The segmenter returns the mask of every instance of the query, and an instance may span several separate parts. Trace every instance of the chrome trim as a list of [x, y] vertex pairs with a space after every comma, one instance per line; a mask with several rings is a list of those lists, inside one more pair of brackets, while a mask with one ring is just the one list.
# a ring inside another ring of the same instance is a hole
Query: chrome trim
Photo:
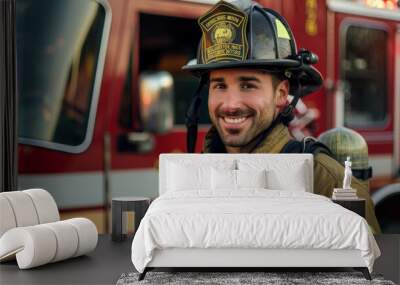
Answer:
[[366, 6], [366, 5], [359, 3], [350, 2], [341, 0], [328, 0], [327, 5], [328, 9], [334, 12], [343, 13], [354, 15], [370, 17], [382, 19], [387, 20], [400, 21], [400, 13], [399, 9], [393, 10], [375, 8]]
[[111, 26], [112, 14], [111, 7], [108, 2], [108, 0], [91, 0], [101, 5], [105, 11], [105, 16], [102, 39], [101, 40], [97, 64], [96, 68], [91, 101], [88, 121], [85, 138], [80, 145], [74, 146], [53, 142], [35, 139], [19, 137], [18, 143], [41, 147], [70, 153], [79, 153], [83, 152], [88, 148], [92, 141], [97, 108], [99, 98], [102, 79], [109, 35]]
[[111, 134], [107, 131], [104, 133], [103, 140], [104, 145], [103, 150], [103, 176], [102, 174], [103, 180], [103, 206], [105, 206], [106, 211], [106, 215], [104, 216], [105, 232], [109, 234], [109, 227], [110, 225], [109, 216], [111, 205], [112, 198], [110, 193], [111, 193], [110, 183], [111, 177], [110, 173], [112, 168], [111, 163], [112, 158], [111, 141]]
[[[340, 66], [339, 69], [339, 77], [337, 81], [337, 85], [336, 90], [334, 94], [335, 114], [334, 127], [343, 127], [344, 125], [344, 118], [345, 108], [344, 99], [345, 97], [343, 91], [343, 85], [342, 81], [340, 77]], [[339, 57], [339, 61], [340, 63], [340, 59]]]

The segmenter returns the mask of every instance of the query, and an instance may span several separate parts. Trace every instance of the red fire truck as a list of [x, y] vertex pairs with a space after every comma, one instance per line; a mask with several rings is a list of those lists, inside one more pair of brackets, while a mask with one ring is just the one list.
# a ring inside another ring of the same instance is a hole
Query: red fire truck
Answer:
[[[107, 223], [106, 206], [112, 196], [158, 196], [157, 160], [160, 153], [171, 152], [185, 152], [185, 140], [184, 113], [197, 84], [196, 79], [181, 71], [181, 66], [195, 57], [200, 34], [196, 18], [206, 12], [217, 1], [195, 0], [182, 1], [174, 0], [40, 0], [18, 0], [17, 5], [17, 58], [19, 101], [19, 188], [41, 187], [51, 192], [60, 208], [63, 217], [78, 215], [88, 217], [95, 221], [100, 232], [105, 232]], [[275, 9], [286, 18], [293, 30], [298, 46], [310, 49], [320, 57], [317, 66], [325, 79], [323, 89], [303, 100], [309, 110], [317, 110], [312, 131], [315, 136], [332, 127], [345, 126], [354, 129], [363, 135], [369, 146], [370, 160], [374, 173], [371, 186], [376, 204], [378, 217], [385, 232], [400, 231], [400, 189], [399, 185], [400, 147], [400, 1], [394, 0], [259, 0], [261, 5]], [[210, 125], [205, 103], [201, 110], [200, 143]]]

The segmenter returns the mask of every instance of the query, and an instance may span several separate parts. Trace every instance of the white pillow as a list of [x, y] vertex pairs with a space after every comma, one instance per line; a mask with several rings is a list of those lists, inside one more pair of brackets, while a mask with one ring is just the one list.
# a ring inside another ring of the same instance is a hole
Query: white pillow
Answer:
[[295, 163], [288, 169], [279, 168], [271, 169], [267, 170], [267, 178], [268, 184], [267, 182], [268, 189], [279, 190], [297, 191], [301, 191], [306, 192], [307, 186], [307, 176], [306, 176], [304, 163]]
[[236, 160], [221, 160], [211, 161], [208, 159], [201, 160], [191, 159], [173, 159], [175, 160], [168, 161], [166, 165], [166, 191], [174, 191], [197, 190], [206, 190], [211, 191], [212, 186], [211, 183], [211, 168], [220, 169], [236, 169]]
[[171, 162], [168, 165], [167, 188], [168, 191], [182, 191], [194, 189], [211, 189], [210, 167], [203, 166], [199, 167], [200, 166], [178, 164]]
[[227, 190], [236, 190], [237, 188], [236, 175], [236, 170], [228, 169], [217, 169], [213, 167], [211, 170], [211, 178], [212, 184], [211, 186], [212, 190], [224, 189]]
[[215, 190], [223, 189], [226, 190], [237, 190], [241, 188], [267, 188], [266, 170], [250, 170], [236, 170], [218, 169], [212, 168], [211, 173], [211, 177], [212, 189]]
[[308, 187], [308, 173], [306, 168], [305, 161], [292, 161], [276, 159], [267, 160], [257, 159], [242, 159], [238, 160], [238, 169], [240, 170], [254, 171], [262, 169], [266, 169], [266, 174], [267, 188], [273, 190], [307, 191], [306, 190]]
[[267, 188], [267, 177], [266, 175], [267, 173], [265, 169], [261, 170], [236, 170], [236, 174], [237, 178], [236, 179], [238, 188]]

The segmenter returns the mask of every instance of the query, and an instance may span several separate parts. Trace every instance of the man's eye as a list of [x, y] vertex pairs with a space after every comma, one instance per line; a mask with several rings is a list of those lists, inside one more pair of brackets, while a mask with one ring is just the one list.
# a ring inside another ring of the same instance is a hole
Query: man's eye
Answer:
[[249, 83], [242, 83], [241, 85], [241, 89], [247, 90], [251, 89], [255, 89], [257, 87], [253, 84]]
[[225, 84], [221, 83], [218, 83], [213, 85], [213, 89], [225, 89], [226, 88]]

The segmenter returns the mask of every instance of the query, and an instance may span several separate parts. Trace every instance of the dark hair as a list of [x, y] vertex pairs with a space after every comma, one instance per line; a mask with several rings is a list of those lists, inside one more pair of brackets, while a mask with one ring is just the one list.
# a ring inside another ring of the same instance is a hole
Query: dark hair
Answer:
[[272, 81], [273, 90], [277, 90], [276, 89], [281, 82], [288, 79], [284, 74], [280, 73], [273, 73], [265, 72], [271, 75]]

